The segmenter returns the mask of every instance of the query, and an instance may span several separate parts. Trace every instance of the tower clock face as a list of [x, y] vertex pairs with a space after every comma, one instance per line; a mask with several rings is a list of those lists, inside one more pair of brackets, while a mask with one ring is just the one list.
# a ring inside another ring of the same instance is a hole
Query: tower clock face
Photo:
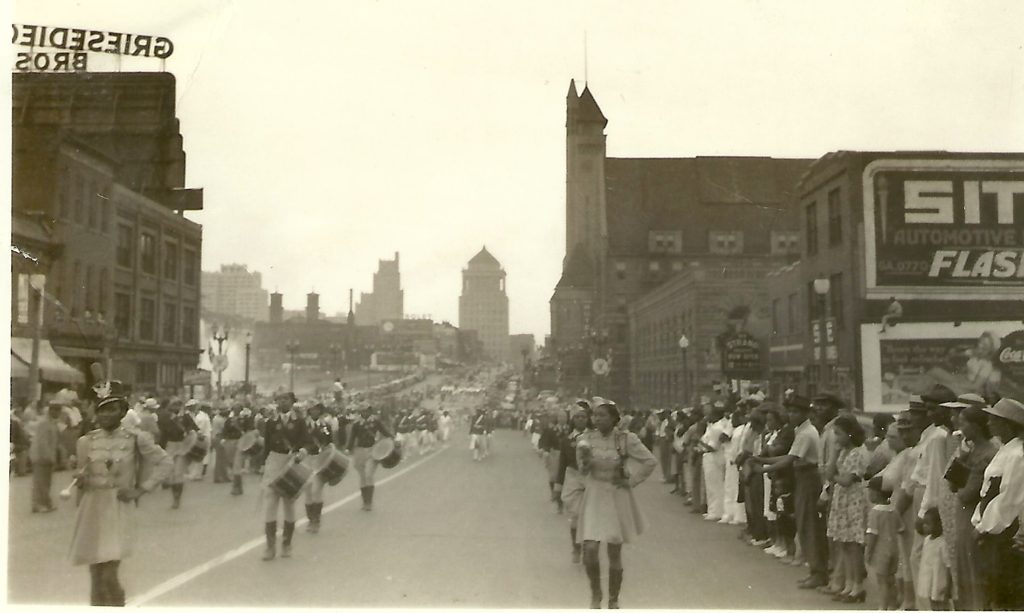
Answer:
[[392, 332], [394, 328], [394, 324], [391, 322], [385, 322], [382, 327], [383, 331], [386, 332]]

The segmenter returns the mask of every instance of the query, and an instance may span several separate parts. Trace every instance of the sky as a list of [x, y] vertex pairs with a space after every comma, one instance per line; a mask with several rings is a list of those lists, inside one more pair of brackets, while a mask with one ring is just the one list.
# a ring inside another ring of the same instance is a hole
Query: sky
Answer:
[[549, 302], [565, 250], [565, 96], [571, 78], [588, 84], [606, 115], [609, 157], [676, 157], [723, 154], [813, 158], [838, 149], [894, 150], [1017, 151], [1024, 149], [1024, 2], [765, 2], [761, 1], [661, 2], [418, 0], [282, 2], [214, 0], [17, 0], [12, 11], [14, 23], [99, 29], [171, 37], [176, 47], [170, 59], [122, 63], [121, 70], [168, 70], [177, 76], [177, 109], [187, 155], [187, 186], [204, 188], [205, 209], [186, 216], [204, 225], [203, 270], [240, 262], [262, 273], [266, 289], [283, 292], [286, 309], [303, 308], [307, 291], [316, 290], [326, 315], [347, 311], [348, 288], [369, 292], [377, 262], [399, 251], [406, 312], [457, 323], [461, 269], [485, 244], [506, 269], [512, 333], [534, 333], [539, 343], [549, 331]]

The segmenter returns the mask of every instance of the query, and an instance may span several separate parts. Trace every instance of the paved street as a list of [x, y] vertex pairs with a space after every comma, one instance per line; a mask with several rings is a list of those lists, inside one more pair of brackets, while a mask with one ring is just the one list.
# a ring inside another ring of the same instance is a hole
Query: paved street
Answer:
[[[373, 513], [360, 512], [356, 477], [350, 474], [338, 487], [329, 488], [322, 532], [314, 536], [297, 529], [294, 558], [261, 562], [262, 538], [254, 476], [247, 479], [245, 497], [229, 497], [227, 485], [188, 484], [182, 510], [170, 511], [170, 494], [165, 491], [144, 499], [139, 517], [140, 536], [136, 553], [123, 564], [122, 576], [132, 604], [158, 606], [510, 607], [578, 608], [588, 604], [588, 589], [582, 567], [571, 565], [566, 522], [545, 502], [547, 491], [542, 465], [520, 433], [497, 431], [497, 452], [481, 464], [470, 461], [465, 430], [458, 431], [448, 447], [427, 456], [409, 459], [393, 470], [382, 470]], [[829, 599], [793, 588], [801, 571], [774, 562], [735, 539], [736, 528], [707, 524], [693, 515], [654, 478], [637, 490], [652, 529], [625, 552], [626, 576], [622, 598], [624, 606], [647, 608], [817, 608], [834, 605]], [[32, 516], [28, 511], [29, 478], [17, 478], [11, 484], [9, 602], [21, 604], [81, 604], [88, 599], [87, 569], [71, 567], [64, 558], [72, 529], [74, 506], [66, 501], [55, 514]], [[70, 474], [61, 473], [54, 490], [65, 487]]]

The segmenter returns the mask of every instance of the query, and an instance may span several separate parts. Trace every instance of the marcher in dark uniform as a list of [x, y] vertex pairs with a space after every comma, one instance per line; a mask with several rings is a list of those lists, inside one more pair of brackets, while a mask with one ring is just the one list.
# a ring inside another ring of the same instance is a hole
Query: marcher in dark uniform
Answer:
[[183, 405], [177, 400], [173, 401], [158, 414], [158, 425], [161, 437], [160, 444], [171, 458], [173, 463], [173, 469], [167, 480], [173, 496], [172, 509], [179, 509], [181, 501], [186, 472], [190, 463], [186, 455], [190, 450], [186, 440], [191, 432], [198, 432], [198, 428], [191, 416], [185, 411]]
[[239, 495], [243, 494], [241, 469], [240, 464], [241, 452], [238, 448], [239, 440], [243, 434], [240, 414], [242, 407], [235, 405], [227, 416], [221, 431], [222, 443], [221, 441], [222, 453], [228, 466], [232, 481], [231, 495]]
[[348, 438], [348, 449], [353, 458], [353, 462], [360, 477], [360, 490], [363, 501], [362, 510], [368, 511], [372, 510], [374, 494], [374, 474], [378, 463], [371, 457], [371, 450], [377, 441], [379, 436], [386, 437], [392, 437], [391, 431], [382, 423], [379, 417], [372, 412], [372, 408], [368, 407], [361, 410], [358, 417], [351, 422], [351, 431]]
[[557, 512], [561, 514], [563, 510], [563, 504], [561, 498], [561, 489], [559, 481], [560, 467], [560, 457], [565, 437], [569, 434], [569, 428], [566, 422], [564, 411], [558, 410], [551, 413], [546, 417], [550, 420], [542, 431], [538, 445], [544, 456], [548, 479], [550, 499], [556, 503]]
[[264, 524], [267, 543], [263, 559], [269, 561], [276, 557], [276, 541], [278, 505], [283, 511], [282, 557], [290, 557], [295, 524], [295, 498], [284, 497], [271, 486], [275, 480], [287, 471], [292, 462], [302, 462], [306, 457], [312, 441], [302, 410], [295, 402], [294, 394], [288, 393], [276, 398], [280, 410], [272, 405], [265, 424], [264, 445], [264, 470], [262, 482], [264, 489]]
[[94, 606], [125, 606], [125, 592], [118, 579], [120, 561], [131, 554], [134, 526], [134, 514], [138, 499], [142, 494], [153, 490], [172, 470], [171, 458], [144, 432], [130, 432], [119, 425], [128, 408], [120, 382], [107, 382], [94, 388], [101, 397], [95, 415], [99, 427], [78, 439], [76, 453], [80, 469], [74, 478], [80, 495], [70, 553], [74, 565], [89, 564], [91, 580], [90, 604]]
[[[326, 411], [322, 404], [318, 403], [310, 407], [307, 425], [311, 433], [310, 442], [306, 449], [309, 455], [307, 460], [311, 468], [316, 471], [320, 454], [333, 452], [334, 433]], [[323, 489], [326, 484], [315, 471], [305, 488], [305, 502], [306, 514], [308, 519], [307, 532], [314, 533], [319, 532], [323, 503]]]
[[484, 408], [480, 406], [471, 419], [470, 424], [470, 448], [473, 453], [473, 457], [474, 461], [480, 461], [486, 454], [488, 418]]

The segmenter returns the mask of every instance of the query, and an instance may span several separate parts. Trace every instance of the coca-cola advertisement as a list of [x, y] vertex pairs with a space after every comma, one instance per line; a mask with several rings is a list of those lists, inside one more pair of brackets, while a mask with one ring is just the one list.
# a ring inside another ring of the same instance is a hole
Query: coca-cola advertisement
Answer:
[[1024, 390], [1024, 324], [1018, 322], [969, 322], [901, 324], [878, 335], [876, 330], [864, 330], [865, 370], [864, 375], [865, 409], [869, 411], [894, 411], [906, 408], [911, 396], [921, 394], [937, 383], [947, 386], [958, 394], [972, 392], [980, 394], [988, 398], [1006, 396], [1020, 397]]

